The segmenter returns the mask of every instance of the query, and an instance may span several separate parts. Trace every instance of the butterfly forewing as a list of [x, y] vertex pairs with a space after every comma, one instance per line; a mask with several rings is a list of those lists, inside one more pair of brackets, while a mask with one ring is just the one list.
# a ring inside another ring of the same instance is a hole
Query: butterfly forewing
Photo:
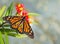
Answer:
[[13, 24], [21, 20], [22, 20], [23, 17], [14, 16], [16, 17], [12, 17], [10, 20], [11, 23]]
[[3, 18], [5, 20], [9, 22], [11, 23], [9, 24], [13, 24], [21, 20], [22, 20], [23, 16], [7, 16]]
[[17, 29], [21, 22], [22, 21], [19, 21], [13, 24], [12, 25], [11, 27], [15, 29]]

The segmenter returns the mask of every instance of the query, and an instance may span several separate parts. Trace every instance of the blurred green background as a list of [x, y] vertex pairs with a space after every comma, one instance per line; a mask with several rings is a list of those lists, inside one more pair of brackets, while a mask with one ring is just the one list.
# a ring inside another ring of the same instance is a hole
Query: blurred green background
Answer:
[[[34, 39], [30, 39], [29, 37], [23, 38], [18, 38], [9, 36], [9, 43], [12, 44], [60, 44], [60, 0], [0, 0], [0, 7], [4, 6], [5, 5], [8, 7], [11, 2], [16, 2], [14, 3], [18, 2], [23, 3], [28, 11], [31, 12], [40, 14], [40, 16], [38, 16], [34, 17], [34, 18], [37, 23], [37, 24], [32, 23], [32, 26], [31, 26], [33, 30], [34, 34]], [[14, 12], [13, 13], [14, 15]]]

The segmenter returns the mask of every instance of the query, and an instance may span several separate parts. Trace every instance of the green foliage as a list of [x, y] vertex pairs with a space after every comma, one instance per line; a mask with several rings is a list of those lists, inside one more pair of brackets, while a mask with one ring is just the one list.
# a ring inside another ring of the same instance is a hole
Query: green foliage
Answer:
[[24, 34], [16, 33], [16, 30], [6, 28], [2, 29], [2, 27], [0, 30], [3, 35], [4, 33], [7, 38], [6, 39], [8, 38], [7, 35], [19, 38], [21, 38], [28, 37]]
[[1, 31], [0, 32], [0, 44], [4, 44], [4, 43]]
[[28, 36], [24, 34], [23, 34], [19, 34], [15, 36], [18, 38], [23, 38]]
[[8, 34], [5, 32], [5, 44], [9, 44]]
[[[8, 30], [7, 31], [3, 27], [1, 27], [1, 25], [3, 24], [4, 21], [3, 21], [3, 18], [4, 16], [12, 15], [12, 10], [13, 10], [13, 3], [12, 2], [6, 11], [6, 12], [4, 13], [5, 10], [6, 9], [6, 6], [4, 6], [0, 9], [0, 44], [9, 44], [9, 40], [8, 40], [8, 33], [7, 32], [9, 32]], [[3, 34], [5, 35], [5, 38], [3, 39]], [[5, 41], [4, 40], [5, 39]], [[4, 13], [4, 14], [3, 13]]]
[[12, 2], [9, 7], [8, 7], [6, 12], [5, 12], [4, 16], [11, 16], [12, 14], [13, 6], [13, 2]]
[[4, 12], [6, 8], [5, 4], [1, 9], [0, 7], [0, 24], [4, 23], [3, 22], [3, 21], [2, 17]]
[[1, 16], [0, 18], [0, 24], [4, 23], [3, 22], [3, 20]]
[[6, 8], [6, 6], [2, 6], [4, 7], [0, 8], [0, 16], [1, 18]]
[[33, 13], [28, 13], [29, 16], [39, 16], [41, 14]]

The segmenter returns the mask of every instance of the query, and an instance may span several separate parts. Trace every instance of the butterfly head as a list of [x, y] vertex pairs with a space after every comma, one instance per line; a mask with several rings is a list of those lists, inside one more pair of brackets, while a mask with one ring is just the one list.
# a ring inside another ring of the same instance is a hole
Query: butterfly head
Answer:
[[8, 21], [11, 17], [9, 16], [5, 16], [7, 17], [3, 17], [3, 21], [4, 20]]

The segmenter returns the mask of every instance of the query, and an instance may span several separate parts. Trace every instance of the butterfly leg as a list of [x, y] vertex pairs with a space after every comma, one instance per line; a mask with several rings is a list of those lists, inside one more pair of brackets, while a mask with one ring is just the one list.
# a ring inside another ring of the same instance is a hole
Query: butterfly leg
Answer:
[[19, 33], [17, 29], [16, 31], [17, 35]]
[[2, 26], [0, 23], [0, 28], [1, 30]]
[[4, 28], [4, 24], [8, 23], [6, 22], [4, 22], [4, 23], [0, 25], [1, 28]]
[[[4, 23], [0, 25], [1, 28], [0, 29], [4, 29], [4, 27], [5, 21]], [[5, 30], [2, 31], [5, 32]]]
[[4, 26], [2, 26], [6, 23], [4, 21], [4, 23], [0, 25], [0, 27], [4, 28]]

